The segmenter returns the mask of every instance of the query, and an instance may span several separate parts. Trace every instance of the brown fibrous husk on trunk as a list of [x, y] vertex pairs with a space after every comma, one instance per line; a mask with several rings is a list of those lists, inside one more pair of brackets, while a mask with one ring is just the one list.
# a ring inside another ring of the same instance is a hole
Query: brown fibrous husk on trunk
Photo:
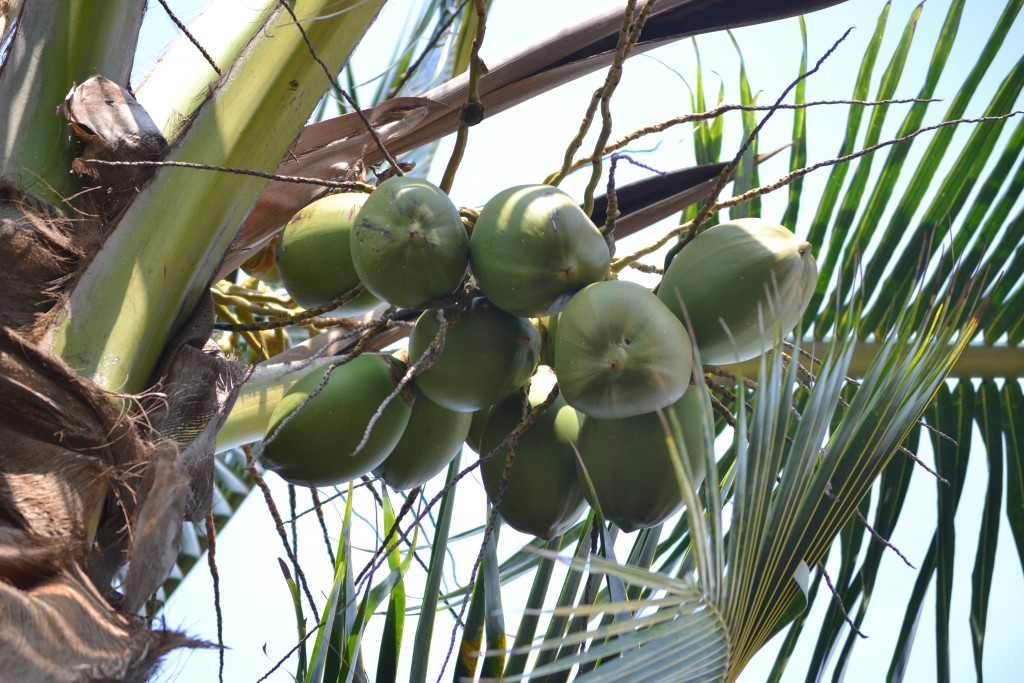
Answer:
[[0, 183], [0, 598], [0, 678], [27, 683], [38, 681], [145, 681], [163, 654], [174, 648], [209, 646], [182, 634], [157, 627], [139, 615], [175, 566], [182, 522], [202, 520], [211, 508], [213, 488], [213, 440], [241, 378], [240, 368], [208, 343], [212, 327], [212, 302], [204, 300], [176, 339], [171, 340], [145, 397], [113, 396], [84, 378], [48, 350], [46, 341], [61, 299], [74, 284], [76, 271], [94, 254], [110, 224], [99, 216], [71, 221], [54, 208], [6, 181]]

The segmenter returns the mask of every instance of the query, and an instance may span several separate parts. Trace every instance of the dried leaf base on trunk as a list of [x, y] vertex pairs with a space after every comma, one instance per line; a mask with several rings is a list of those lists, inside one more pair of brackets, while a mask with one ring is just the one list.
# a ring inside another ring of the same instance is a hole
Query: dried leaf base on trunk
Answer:
[[174, 631], [152, 630], [140, 620], [127, 616], [112, 609], [79, 566], [72, 562], [28, 587], [22, 589], [0, 580], [0, 666], [4, 679], [24, 683], [76, 683], [82, 681], [146, 681], [162, 654], [176, 648], [206, 646]]
[[79, 267], [99, 245], [95, 231], [66, 219], [52, 207], [6, 182], [0, 189], [0, 451], [0, 679], [22, 681], [143, 681], [163, 654], [174, 648], [208, 646], [179, 633], [157, 629], [138, 615], [166, 578], [176, 562], [183, 519], [201, 520], [209, 510], [212, 497], [213, 439], [221, 420], [215, 419], [240, 375], [233, 364], [201, 348], [210, 335], [212, 315], [199, 315], [174, 339], [147, 398], [129, 411], [126, 397], [114, 397], [79, 375], [45, 348], [50, 314]]
[[[5, 327], [0, 328], [0, 444], [0, 552], [0, 668], [6, 680], [33, 681], [142, 680], [163, 653], [177, 647], [202, 645], [181, 634], [153, 629], [134, 614], [162, 582], [167, 568], [149, 560], [155, 545], [175, 542], [165, 534], [167, 525], [180, 529], [189, 479], [176, 465], [177, 448], [150, 444], [139, 437], [136, 423], [103, 393], [73, 373], [68, 367]], [[111, 583], [127, 562], [122, 594]], [[140, 544], [146, 545], [145, 562], [130, 562]], [[162, 486], [151, 486], [157, 476]]]

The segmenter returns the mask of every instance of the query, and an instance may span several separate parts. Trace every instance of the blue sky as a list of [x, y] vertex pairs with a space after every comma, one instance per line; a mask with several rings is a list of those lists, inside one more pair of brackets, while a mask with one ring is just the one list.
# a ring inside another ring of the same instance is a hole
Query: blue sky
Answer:
[[[217, 541], [228, 653], [226, 681], [256, 681], [295, 641], [294, 615], [276, 561], [282, 550], [262, 501], [252, 495]], [[489, 119], [475, 128], [451, 196], [459, 206], [478, 206], [504, 187], [538, 181], [559, 165], [566, 145], [574, 134], [591, 92], [604, 80], [599, 72]], [[636, 128], [689, 112], [688, 80], [692, 86], [695, 64], [693, 44], [685, 41], [630, 60], [612, 106], [616, 137]], [[807, 98], [813, 100], [848, 98], [862, 54], [884, 3], [877, 0], [853, 0], [807, 17], [810, 61], [823, 54], [848, 27], [856, 27], [848, 40], [807, 84]], [[968, 620], [970, 581], [982, 502], [978, 494], [987, 478], [983, 454], [971, 453], [965, 494], [957, 519], [958, 553], [953, 614], [953, 681], [973, 679]], [[865, 630], [870, 638], [859, 643], [847, 677], [852, 681], [883, 679], [907, 594], [917, 574], [891, 555], [883, 563], [884, 591], [877, 591]], [[1003, 521], [986, 650], [986, 673], [991, 680], [1013, 680], [1019, 661], [1012, 622], [1024, 597], [1024, 583], [1009, 531]], [[594, 3], [583, 1], [495, 0], [482, 55], [492, 61], [589, 10]], [[735, 31], [753, 89], [762, 91], [761, 101], [772, 101], [796, 75], [800, 54], [799, 32], [796, 19]], [[216, 636], [210, 580], [202, 561], [169, 601], [164, 615], [168, 625], [214, 641]], [[923, 557], [934, 524], [935, 496], [933, 481], [918, 471], [904, 517], [892, 541], [915, 563]], [[969, 5], [954, 55], [939, 87], [939, 98], [951, 99], [995, 20], [994, 3], [973, 0]], [[371, 79], [391, 51], [391, 39], [402, 27], [410, 1], [391, 1], [355, 56], [358, 77]], [[738, 102], [738, 59], [732, 43], [722, 35], [697, 39], [709, 87], [717, 89], [716, 73], [723, 79], [726, 102]], [[688, 131], [681, 127], [632, 148], [636, 157], [654, 168], [669, 170], [693, 164], [692, 143]], [[931, 0], [918, 27], [918, 41], [897, 96], [916, 95], [932, 43], [949, 3]], [[845, 108], [819, 107], [808, 112], [811, 162], [831, 157], [842, 142]], [[216, 654], [200, 651], [170, 656], [160, 680], [216, 681]], [[302, 561], [313, 585], [326, 591], [332, 578], [318, 528], [309, 515], [304, 520]], [[906, 681], [935, 681], [933, 649], [934, 608], [928, 599]], [[156, 2], [151, 5], [142, 43], [150, 50], [139, 56], [139, 65], [147, 64], [176, 31]], [[459, 529], [470, 529], [483, 519], [484, 501], [477, 481], [469, 478], [461, 488]], [[916, 2], [895, 1], [882, 54], [889, 54]], [[761, 148], [788, 141], [792, 117], [782, 111], [764, 130]], [[465, 582], [476, 550], [476, 539], [455, 544], [452, 566], [457, 577]], [[771, 643], [745, 671], [742, 681], [762, 681], [775, 656]], [[784, 174], [788, 159], [785, 154], [761, 167], [762, 181]], [[1020, 48], [1004, 48], [993, 71], [1001, 76], [1020, 55]], [[779, 193], [764, 200], [763, 216], [780, 218], [785, 198]], [[803, 679], [809, 652], [797, 653], [786, 680]], [[187, 22], [204, 3], [172, 1], [171, 5]], [[739, 118], [727, 119], [726, 151], [739, 144]], [[979, 115], [995, 83], [988, 80], [967, 115]], [[436, 181], [452, 144], [449, 139], [441, 143], [431, 177]], [[524, 538], [504, 531], [499, 552], [513, 550]], [[811, 194], [822, 187], [825, 173], [809, 175], [804, 191]], [[585, 181], [582, 176], [568, 178], [562, 188], [579, 196]], [[645, 171], [620, 165], [620, 183], [643, 176]], [[1008, 46], [1024, 44], [1024, 28], [1019, 20]], [[357, 544], [372, 545], [372, 527], [363, 524]], [[290, 663], [267, 680], [291, 681]], [[947, 105], [935, 105], [926, 123], [936, 122]], [[371, 663], [376, 660], [371, 632], [365, 650]], [[288, 505], [283, 486], [277, 486], [278, 505]], [[903, 116], [891, 114], [888, 121], [891, 134]], [[828, 604], [820, 598], [811, 609], [822, 613]], [[443, 654], [434, 653], [430, 664], [437, 667]], [[438, 628], [451, 629], [441, 614]], [[341, 515], [328, 522], [337, 530]]]

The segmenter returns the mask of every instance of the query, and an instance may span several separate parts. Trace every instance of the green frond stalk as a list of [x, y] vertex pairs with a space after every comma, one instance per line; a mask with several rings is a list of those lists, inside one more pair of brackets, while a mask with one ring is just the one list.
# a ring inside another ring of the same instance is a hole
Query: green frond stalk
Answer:
[[[85, 376], [111, 391], [136, 392], [144, 388], [166, 343], [191, 312], [207, 288], [237, 230], [267, 181], [247, 176], [169, 167], [160, 169], [131, 204], [106, 244], [83, 274], [66, 305], [55, 334], [54, 351]], [[168, 159], [273, 172], [329, 84], [322, 66], [313, 59], [299, 26], [305, 31], [316, 53], [333, 73], [340, 69], [385, 0], [351, 0], [340, 5], [330, 0], [312, 0], [297, 3], [298, 24], [280, 7], [256, 35], [236, 62], [229, 67], [213, 96], [199, 110]]]
[[239, 3], [234, 0], [213, 0], [189, 27], [189, 31], [212, 61], [212, 66], [206, 57], [186, 35], [180, 34], [157, 60], [135, 88], [135, 95], [167, 140], [173, 142], [195, 112], [211, 94], [220, 77], [213, 65], [223, 72], [234, 63], [256, 34], [252, 27], [264, 26], [271, 15], [280, 4], [278, 0], [263, 0], [252, 3]]

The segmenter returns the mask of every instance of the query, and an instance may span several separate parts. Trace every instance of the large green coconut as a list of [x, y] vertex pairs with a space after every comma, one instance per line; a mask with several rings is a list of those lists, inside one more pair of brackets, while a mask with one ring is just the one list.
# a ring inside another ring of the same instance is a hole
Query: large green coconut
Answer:
[[575, 295], [559, 316], [555, 348], [555, 367], [563, 395], [568, 403], [589, 416], [605, 419], [616, 419], [649, 412], [671, 405], [681, 397], [689, 384], [692, 367], [692, 350], [687, 332], [683, 326], [654, 294], [638, 284], [625, 281], [606, 281], [588, 286]]
[[541, 363], [550, 367], [554, 367], [555, 361], [555, 342], [557, 330], [558, 313], [531, 319], [541, 335]]
[[325, 387], [301, 409], [297, 410], [322, 381], [322, 374], [315, 373], [300, 380], [289, 390], [274, 409], [265, 435], [261, 463], [294, 485], [327, 486], [347, 482], [368, 473], [380, 464], [396, 446], [410, 418], [413, 395], [408, 389], [391, 400], [375, 424], [365, 445], [356, 454], [355, 449], [362, 440], [372, 416], [387, 397], [392, 394], [405, 371], [405, 365], [390, 356], [365, 353], [334, 369]]
[[[579, 519], [586, 506], [583, 490], [576, 469], [576, 458], [573, 448], [579, 432], [581, 416], [560, 397], [519, 439], [509, 479], [497, 508], [503, 519], [515, 529], [542, 538], [549, 539], [563, 534]], [[486, 454], [496, 448], [521, 420], [521, 397], [518, 393], [508, 397], [492, 408], [485, 425], [481, 446], [481, 454]], [[508, 451], [502, 451], [481, 465], [481, 472], [487, 494], [492, 503], [497, 500]], [[555, 378], [546, 366], [540, 366], [528, 393], [531, 408], [543, 402], [553, 387]]]
[[[604, 517], [626, 532], [659, 524], [679, 510], [683, 504], [681, 489], [666, 441], [666, 432], [657, 413], [647, 413], [622, 419], [606, 420], [586, 417], [580, 432], [578, 443], [582, 464], [590, 478]], [[687, 456], [695, 475], [695, 486], [704, 480], [706, 468], [706, 450], [703, 431], [704, 410], [709, 416], [711, 409], [707, 389], [703, 385], [690, 387], [682, 397], [665, 412], [672, 411], [679, 421]], [[588, 500], [593, 504], [589, 491], [585, 491]]]
[[[539, 333], [529, 320], [508, 314], [483, 298], [475, 298], [455, 324], [445, 333], [443, 351], [434, 364], [417, 376], [417, 385], [421, 391], [443, 407], [460, 412], [473, 412], [487, 407], [520, 388], [527, 382], [537, 365], [540, 347]], [[429, 309], [419, 317], [410, 336], [409, 349], [409, 363], [415, 363], [432, 344], [440, 328], [436, 309]], [[457, 315], [454, 306], [442, 309], [446, 321]]]
[[473, 413], [462, 413], [449, 410], [439, 405], [420, 392], [413, 406], [410, 419], [399, 442], [383, 462], [374, 469], [373, 473], [394, 489], [401, 490], [411, 489], [423, 485], [444, 469], [458, 455], [468, 435]]
[[[295, 302], [306, 309], [324, 306], [361, 283], [351, 257], [350, 235], [357, 214], [368, 197], [366, 193], [345, 193], [325, 196], [300, 210], [285, 226], [275, 247], [275, 263], [277, 276]], [[338, 309], [341, 314], [353, 315], [371, 310], [380, 304], [380, 300], [368, 291]]]
[[788, 228], [757, 218], [744, 218], [717, 225], [700, 234], [682, 249], [668, 267], [657, 295], [680, 320], [685, 320], [683, 308], [690, 321], [703, 363], [726, 364], [754, 358], [772, 347], [777, 340], [793, 330], [807, 306], [816, 286], [817, 268], [808, 242], [798, 239]]
[[352, 258], [360, 279], [369, 290], [389, 303], [402, 307], [417, 307], [433, 299], [450, 295], [460, 286], [468, 269], [469, 239], [457, 209], [444, 192], [425, 180], [403, 176], [388, 179], [375, 189], [359, 212], [351, 236]]
[[475, 224], [470, 243], [470, 256], [473, 273], [484, 295], [502, 309], [519, 316], [541, 316], [561, 310], [576, 291], [589, 284], [605, 279], [609, 270], [610, 253], [604, 237], [578, 205], [564, 192], [548, 185], [526, 185], [503, 190], [485, 204]]
[[471, 413], [472, 418], [469, 431], [466, 438], [466, 443], [475, 451], [479, 454], [480, 448], [480, 444], [485, 424], [491, 408], [491, 406], [486, 407]]

